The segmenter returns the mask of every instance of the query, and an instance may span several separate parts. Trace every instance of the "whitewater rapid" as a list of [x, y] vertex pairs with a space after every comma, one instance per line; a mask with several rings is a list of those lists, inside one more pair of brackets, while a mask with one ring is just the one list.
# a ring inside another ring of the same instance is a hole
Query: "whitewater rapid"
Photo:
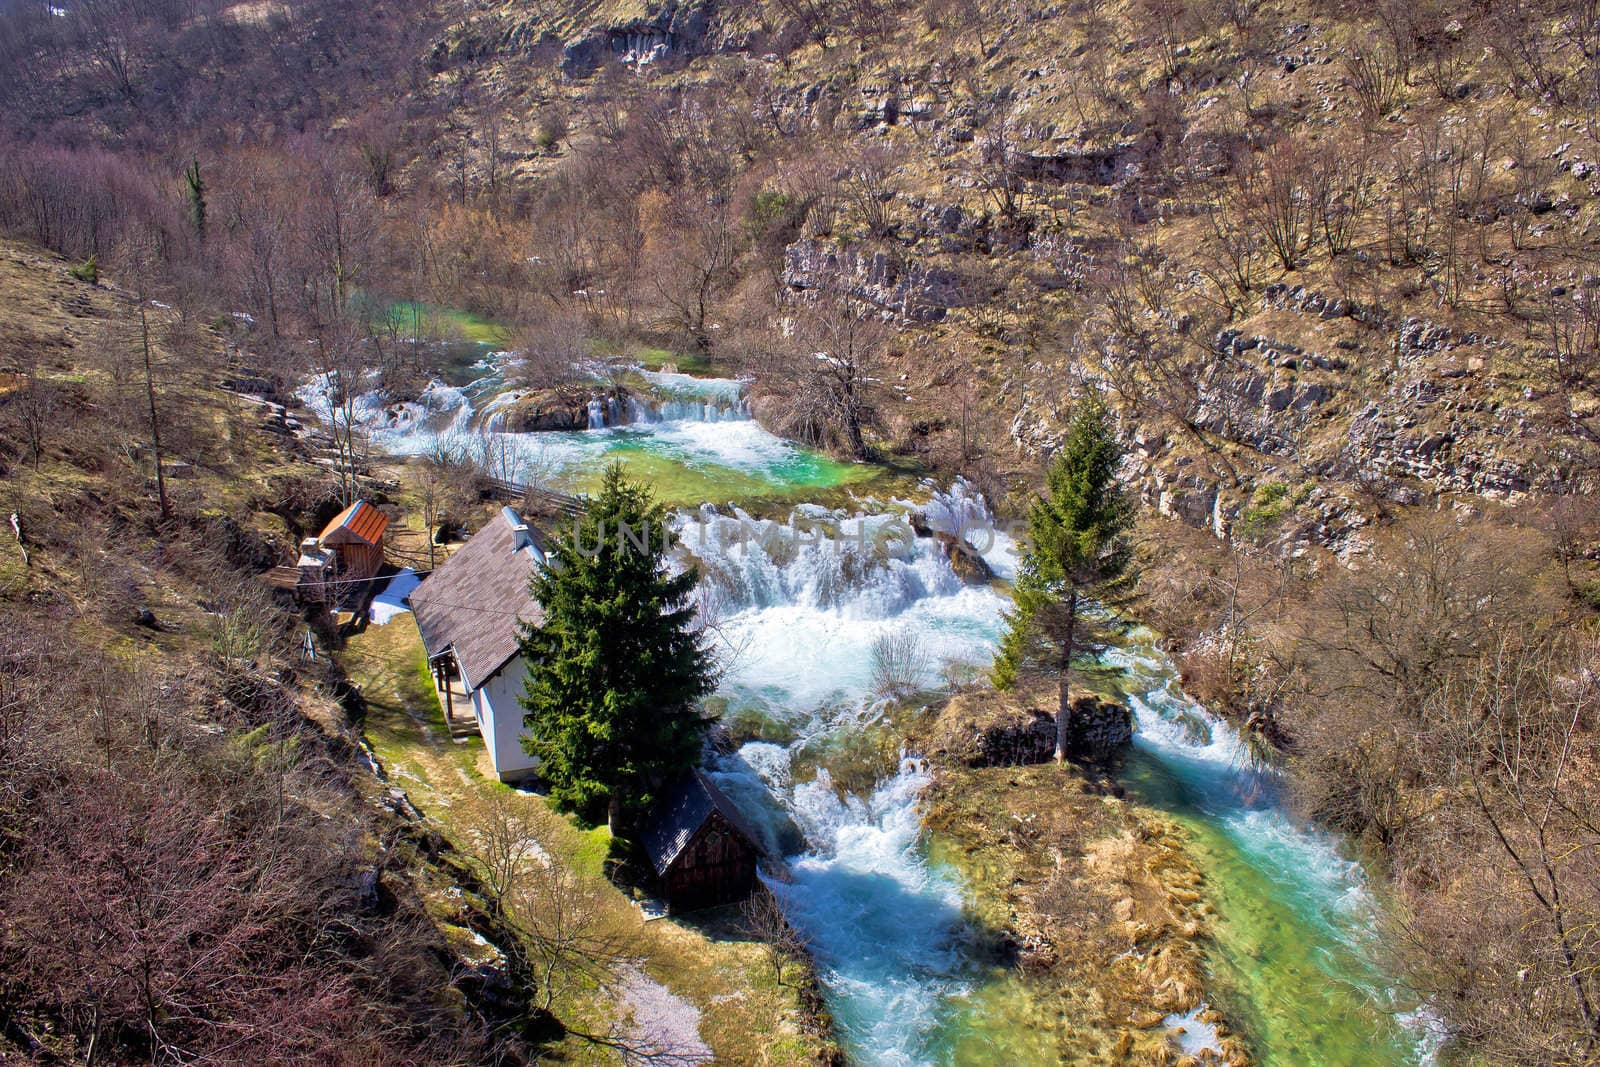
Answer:
[[[953, 873], [930, 864], [925, 854], [919, 800], [930, 780], [926, 763], [910, 757], [864, 794], [839, 788], [825, 765], [804, 781], [793, 775], [796, 758], [875, 725], [883, 709], [872, 691], [872, 647], [882, 636], [911, 635], [922, 652], [920, 684], [934, 688], [952, 663], [977, 667], [991, 655], [1008, 601], [993, 585], [969, 585], [955, 574], [936, 539], [914, 535], [908, 517], [912, 502], [899, 500], [867, 512], [798, 507], [785, 522], [758, 522], [739, 510], [704, 508], [677, 517], [680, 541], [702, 571], [701, 598], [728, 666], [720, 689], [736, 722], [751, 714], [780, 728], [786, 742], [752, 741], [719, 762], [714, 774], [787, 862], [768, 883], [809, 943], [843, 1038], [858, 1062], [895, 1065], [937, 1063], [942, 1057], [934, 1038], [954, 1001], [970, 992], [974, 979], [964, 965], [963, 889]], [[980, 497], [959, 481], [949, 492], [931, 487], [918, 509], [935, 529], [953, 529], [988, 514]], [[1003, 531], [992, 538], [987, 555], [1000, 570], [1014, 565], [1015, 547]]]
[[612, 460], [643, 452], [689, 469], [730, 473], [747, 486], [809, 484], [827, 472], [809, 452], [766, 431], [750, 417], [743, 379], [695, 378], [678, 373], [634, 370], [650, 391], [619, 398], [599, 392], [588, 403], [588, 428], [580, 431], [517, 433], [504, 431], [504, 414], [524, 393], [504, 385], [511, 353], [491, 353], [479, 364], [483, 376], [465, 386], [453, 386], [435, 377], [412, 400], [390, 400], [377, 375], [370, 372], [353, 384], [348, 406], [337, 374], [314, 375], [296, 395], [326, 425], [351, 421], [379, 452], [400, 456], [452, 454], [485, 462], [497, 478], [560, 489], [578, 488], [573, 483]]
[[[721, 687], [732, 722], [747, 723], [749, 714], [780, 727], [785, 739], [752, 741], [717, 767], [718, 778], [761, 827], [769, 849], [787, 856], [784, 873], [770, 884], [810, 943], [846, 1044], [863, 1064], [937, 1064], [954, 1055], [941, 1036], [979, 982], [962, 956], [962, 886], [952, 873], [928, 864], [918, 802], [929, 781], [926, 765], [911, 757], [867, 792], [841, 790], [827, 770], [829, 741], [875, 727], [884, 707], [874, 701], [870, 649], [884, 635], [910, 633], [926, 651], [922, 683], [934, 688], [952, 661], [979, 668], [992, 657], [1009, 600], [999, 587], [966, 584], [954, 573], [937, 539], [911, 536], [905, 515], [915, 508], [925, 527], [967, 538], [1001, 577], [1016, 574], [1017, 546], [994, 522], [981, 496], [959, 481], [948, 492], [924, 484], [924, 496], [859, 513], [800, 506], [782, 523], [759, 523], [737, 509], [705, 509], [679, 515], [679, 531], [704, 575], [700, 595], [730, 665]], [[1263, 1063], [1427, 1063], [1436, 1040], [1425, 1025], [1395, 1025], [1406, 1009], [1373, 961], [1380, 908], [1362, 867], [1342, 853], [1337, 838], [1303, 827], [1286, 809], [1276, 773], [1254, 767], [1236, 730], [1186, 695], [1153, 634], [1141, 630], [1105, 657], [1137, 719], [1135, 763], [1182, 785], [1182, 801], [1227, 843], [1228, 870], [1216, 867], [1209, 878], [1245, 871], [1262, 911], [1228, 918], [1268, 927], [1267, 952], [1290, 946], [1304, 957], [1285, 969], [1251, 955], [1259, 943], [1245, 938], [1221, 947], [1266, 978], [1266, 988], [1249, 990], [1272, 1037]], [[1190, 1015], [1169, 1019], [1176, 1040], [1191, 1054], [1216, 1044], [1216, 1032]], [[1304, 1046], [1280, 1034], [1296, 1011], [1318, 1035]], [[1273, 975], [1292, 976], [1295, 984], [1273, 989]]]
[[[930, 779], [926, 765], [908, 753], [873, 782], [846, 789], [829, 768], [837, 747], [880, 730], [886, 706], [873, 694], [873, 646], [886, 638], [911, 639], [919, 650], [917, 683], [935, 689], [950, 674], [970, 676], [990, 661], [1010, 602], [1001, 585], [967, 583], [955, 574], [937, 540], [912, 534], [907, 515], [919, 511], [924, 528], [967, 540], [1002, 581], [1017, 574], [1017, 549], [978, 493], [959, 481], [947, 490], [925, 483], [913, 499], [860, 499], [853, 509], [798, 505], [781, 521], [760, 522], [730, 503], [680, 510], [674, 517], [687, 557], [705, 577], [697, 595], [725, 667], [719, 691], [727, 721], [760, 737], [719, 759], [712, 772], [784, 863], [767, 877], [790, 919], [806, 935], [845, 1045], [856, 1063], [901, 1065], [945, 1063], [955, 1054], [939, 1035], [981, 981], [964, 959], [963, 888], [954, 874], [927, 860], [919, 804]], [[1235, 731], [1183, 694], [1171, 665], [1148, 635], [1106, 658], [1125, 672], [1122, 686], [1137, 717], [1135, 772], [1140, 760], [1181, 796], [1171, 800], [1226, 844], [1227, 859], [1255, 878], [1280, 908], [1260, 920], [1275, 938], [1244, 944], [1242, 966], [1259, 969], [1278, 986], [1258, 993], [1304, 1003], [1309, 1027], [1327, 1026], [1323, 993], [1352, 987], [1357, 1019], [1330, 1036], [1355, 1059], [1330, 1058], [1325, 1049], [1277, 1056], [1275, 1062], [1419, 1062], [1432, 1053], [1413, 1035], [1410, 1053], [1363, 1061], [1368, 1011], [1400, 1013], [1380, 973], [1359, 961], [1371, 949], [1377, 904], [1360, 866], [1343, 856], [1334, 838], [1304, 829], [1282, 808], [1275, 777], [1251, 767]], [[507, 435], [498, 413], [516, 398], [501, 385], [502, 360], [491, 357], [480, 379], [462, 388], [433, 381], [414, 402], [386, 404], [376, 388], [356, 393], [351, 413], [379, 450], [402, 455], [424, 454], [444, 441], [472, 440], [509, 458], [510, 476], [590, 470], [619, 458], [648, 480], [685, 470], [724, 472], [703, 485], [748, 487], [753, 496], [836, 483], [814, 455], [769, 434], [750, 418], [740, 381], [641, 371], [655, 394], [648, 404], [597, 401], [588, 431]], [[337, 383], [319, 378], [302, 389], [302, 399], [325, 419], [336, 418]], [[1286, 973], [1267, 955], [1288, 946], [1306, 955], [1301, 969]], [[1191, 1052], [1215, 1038], [1181, 1017]]]

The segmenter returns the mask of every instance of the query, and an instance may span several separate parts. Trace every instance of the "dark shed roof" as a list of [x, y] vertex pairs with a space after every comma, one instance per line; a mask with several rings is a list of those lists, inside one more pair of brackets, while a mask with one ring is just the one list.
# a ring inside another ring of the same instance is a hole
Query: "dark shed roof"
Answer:
[[534, 569], [543, 564], [545, 543], [541, 535], [510, 508], [504, 509], [413, 591], [408, 599], [430, 659], [452, 648], [462, 673], [471, 688], [480, 687], [517, 653], [519, 621], [537, 625], [543, 621], [543, 612], [528, 590], [529, 579]]
[[643, 844], [658, 875], [664, 875], [715, 810], [756, 850], [760, 851], [759, 838], [748, 826], [734, 804], [721, 792], [704, 772], [697, 769], [668, 793], [665, 802], [659, 805], [643, 835]]

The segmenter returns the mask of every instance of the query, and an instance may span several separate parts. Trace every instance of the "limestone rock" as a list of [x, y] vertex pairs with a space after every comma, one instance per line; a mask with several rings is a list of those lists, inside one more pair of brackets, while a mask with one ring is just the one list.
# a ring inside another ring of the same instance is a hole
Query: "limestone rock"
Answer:
[[[973, 694], [951, 700], [933, 727], [932, 750], [935, 755], [943, 755], [972, 767], [1024, 765], [1046, 762], [1053, 758], [1056, 738], [1056, 722], [1053, 714], [1036, 709], [1020, 709], [1006, 704], [993, 694]], [[1068, 747], [1073, 756], [1103, 760], [1133, 740], [1133, 719], [1129, 708], [1081, 693], [1072, 699]]]

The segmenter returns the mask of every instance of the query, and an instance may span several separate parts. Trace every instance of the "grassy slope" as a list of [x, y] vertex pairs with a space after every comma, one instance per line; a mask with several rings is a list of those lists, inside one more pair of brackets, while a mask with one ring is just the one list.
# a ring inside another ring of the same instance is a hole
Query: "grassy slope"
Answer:
[[[801, 1025], [801, 1007], [794, 988], [776, 986], [762, 947], [740, 931], [737, 916], [721, 911], [693, 917], [646, 922], [631, 902], [605, 880], [602, 870], [609, 839], [604, 827], [585, 831], [551, 812], [544, 797], [498, 784], [485, 776], [488, 769], [481, 739], [470, 729], [449, 730], [426, 670], [420, 639], [408, 615], [386, 626], [370, 628], [353, 638], [341, 658], [366, 699], [368, 711], [362, 730], [390, 776], [450, 839], [470, 839], [476, 809], [494, 792], [502, 795], [542, 828], [539, 846], [605, 890], [610, 908], [647, 961], [645, 971], [700, 1011], [699, 1033], [723, 1063], [783, 1064], [816, 1061], [828, 1046]], [[575, 1027], [597, 1033], [627, 1012], [626, 1006], [602, 995], [586, 1002], [583, 1017], [567, 1021]], [[564, 1053], [584, 1062], [597, 1054], [580, 1040], [570, 1039]]]

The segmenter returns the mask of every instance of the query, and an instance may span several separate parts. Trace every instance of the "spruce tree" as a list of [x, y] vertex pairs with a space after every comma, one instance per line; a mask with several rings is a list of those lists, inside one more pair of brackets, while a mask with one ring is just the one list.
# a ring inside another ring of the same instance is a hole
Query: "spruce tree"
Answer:
[[1064, 760], [1070, 745], [1071, 715], [1069, 684], [1074, 657], [1101, 652], [1120, 626], [1105, 610], [1123, 599], [1131, 550], [1127, 537], [1132, 511], [1115, 478], [1122, 455], [1100, 403], [1092, 398], [1078, 405], [1067, 440], [1050, 464], [1045, 493], [1034, 500], [1028, 515], [1028, 544], [1014, 589], [1014, 608], [1006, 616], [1007, 628], [994, 664], [993, 679], [998, 688], [1011, 688], [1022, 671], [1039, 664], [1056, 673], [1059, 693], [1055, 759]]
[[596, 820], [604, 813], [615, 831], [620, 817], [635, 817], [650, 805], [656, 791], [698, 763], [708, 722], [699, 712], [699, 701], [713, 690], [716, 678], [709, 650], [693, 626], [695, 610], [690, 598], [699, 575], [692, 569], [672, 575], [667, 566], [671, 540], [663, 508], [645, 487], [626, 479], [620, 465], [612, 465], [581, 518], [555, 539], [546, 566], [535, 571], [530, 586], [544, 613], [540, 625], [523, 627], [520, 648], [530, 670], [522, 701], [525, 711], [524, 749], [539, 759], [552, 796], [562, 808]]

